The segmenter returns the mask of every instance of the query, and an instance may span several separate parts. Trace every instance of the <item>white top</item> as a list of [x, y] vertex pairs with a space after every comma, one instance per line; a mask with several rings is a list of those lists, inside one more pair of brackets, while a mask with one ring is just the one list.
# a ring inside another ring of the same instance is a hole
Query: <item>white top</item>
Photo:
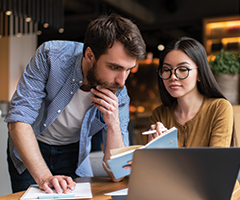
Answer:
[[56, 119], [44, 132], [37, 137], [38, 140], [42, 142], [46, 143], [50, 145], [65, 145], [73, 143], [79, 141], [79, 136], [82, 123], [84, 116], [86, 112], [89, 108], [91, 104], [90, 98], [93, 94], [90, 92], [84, 92], [83, 90], [79, 89], [78, 89], [69, 103], [59, 116]]

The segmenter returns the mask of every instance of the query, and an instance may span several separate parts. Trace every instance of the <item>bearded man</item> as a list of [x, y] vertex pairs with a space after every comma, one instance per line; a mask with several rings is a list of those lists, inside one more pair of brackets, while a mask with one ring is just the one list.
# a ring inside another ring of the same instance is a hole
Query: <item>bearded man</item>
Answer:
[[50, 41], [42, 44], [38, 49], [26, 67], [20, 79], [16, 90], [11, 100], [9, 112], [5, 120], [8, 124], [9, 133], [8, 148], [8, 162], [13, 192], [25, 190], [32, 184], [37, 183], [39, 187], [50, 194], [54, 188], [59, 193], [68, 193], [69, 188], [74, 189], [75, 185], [74, 178], [93, 175], [90, 163], [89, 155], [91, 148], [91, 139], [94, 134], [101, 132], [104, 146], [104, 154], [103, 161], [105, 169], [113, 181], [117, 181], [107, 167], [106, 161], [110, 159], [110, 150], [128, 145], [129, 99], [125, 85], [126, 80], [132, 68], [134, 68], [138, 59], [142, 59], [145, 55], [145, 44], [137, 26], [129, 20], [116, 14], [99, 16], [89, 24], [85, 34], [84, 44], [70, 41]]

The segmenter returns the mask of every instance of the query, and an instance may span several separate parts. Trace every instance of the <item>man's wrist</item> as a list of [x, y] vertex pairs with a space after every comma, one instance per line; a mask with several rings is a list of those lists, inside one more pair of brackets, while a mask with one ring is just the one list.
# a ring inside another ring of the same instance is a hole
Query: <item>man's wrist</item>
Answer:
[[112, 123], [109, 125], [107, 125], [107, 130], [113, 132], [121, 132], [120, 123]]
[[47, 181], [50, 179], [51, 179], [52, 175], [53, 176], [50, 171], [48, 172], [44, 175], [41, 174], [38, 178], [35, 179], [37, 180], [35, 180], [38, 185], [42, 185]]

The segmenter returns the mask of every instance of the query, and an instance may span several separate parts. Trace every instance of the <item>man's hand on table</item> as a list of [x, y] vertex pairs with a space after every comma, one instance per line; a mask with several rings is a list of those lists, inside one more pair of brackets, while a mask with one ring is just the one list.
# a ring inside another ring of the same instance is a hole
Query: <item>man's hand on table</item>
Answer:
[[49, 193], [53, 193], [53, 189], [55, 189], [57, 193], [61, 194], [62, 193], [66, 193], [66, 194], [70, 192], [70, 190], [74, 190], [76, 185], [76, 184], [71, 177], [60, 175], [55, 175], [57, 176], [52, 176], [46, 179], [41, 183], [39, 185], [40, 189], [42, 189], [46, 192]]

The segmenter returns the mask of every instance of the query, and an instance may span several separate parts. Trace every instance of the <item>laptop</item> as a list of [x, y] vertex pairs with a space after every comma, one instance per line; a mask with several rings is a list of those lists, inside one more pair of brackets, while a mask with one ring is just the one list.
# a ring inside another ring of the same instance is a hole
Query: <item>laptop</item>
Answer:
[[240, 148], [213, 148], [203, 147], [201, 148], [197, 148], [149, 149], [142, 149], [136, 150], [134, 154], [132, 168], [129, 180], [129, 186], [127, 200], [216, 200], [229, 200], [231, 196], [237, 177], [240, 165]]

